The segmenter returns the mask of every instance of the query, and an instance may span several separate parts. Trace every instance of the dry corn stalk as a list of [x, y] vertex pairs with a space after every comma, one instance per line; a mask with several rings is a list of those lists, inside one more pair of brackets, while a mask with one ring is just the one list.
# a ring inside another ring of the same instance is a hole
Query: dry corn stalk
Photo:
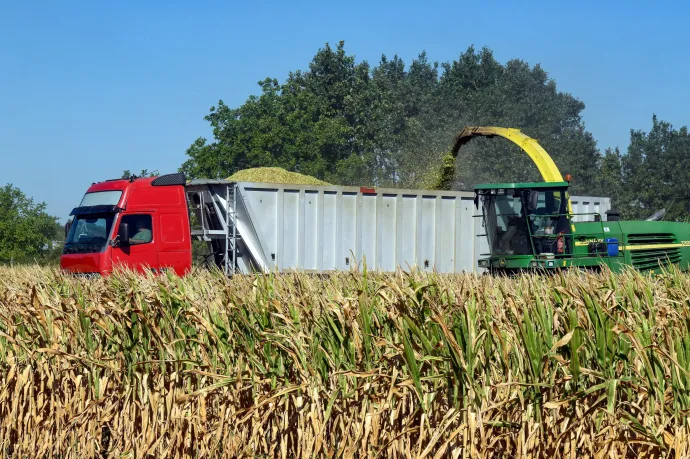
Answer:
[[236, 457], [241, 456], [294, 457], [687, 457], [690, 453], [687, 416], [690, 405], [690, 277], [674, 271], [652, 278], [637, 273], [532, 277], [514, 279], [398, 273], [390, 275], [340, 273], [324, 279], [297, 274], [234, 277], [232, 281], [206, 272], [187, 279], [124, 274], [100, 280], [76, 280], [43, 268], [0, 268], [0, 446], [6, 457]]

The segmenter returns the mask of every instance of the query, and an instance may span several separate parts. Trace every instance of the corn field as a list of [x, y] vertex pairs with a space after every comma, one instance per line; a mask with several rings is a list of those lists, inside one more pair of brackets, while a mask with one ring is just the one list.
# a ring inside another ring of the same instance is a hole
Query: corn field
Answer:
[[156, 457], [428, 457], [690, 457], [690, 276], [672, 271], [651, 278], [632, 271], [621, 275], [573, 273], [544, 277], [497, 278], [467, 275], [341, 273], [326, 277], [297, 274], [225, 277], [202, 271], [187, 278], [143, 276], [125, 273], [98, 280], [71, 279], [53, 269], [0, 267], [0, 445], [3, 457]]

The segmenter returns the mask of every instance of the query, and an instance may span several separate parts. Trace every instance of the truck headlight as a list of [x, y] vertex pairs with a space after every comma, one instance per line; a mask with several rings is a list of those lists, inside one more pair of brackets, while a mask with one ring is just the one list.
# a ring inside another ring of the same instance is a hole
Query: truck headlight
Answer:
[[490, 263], [488, 259], [481, 259], [479, 260], [478, 261], [478, 266], [481, 268], [488, 268]]

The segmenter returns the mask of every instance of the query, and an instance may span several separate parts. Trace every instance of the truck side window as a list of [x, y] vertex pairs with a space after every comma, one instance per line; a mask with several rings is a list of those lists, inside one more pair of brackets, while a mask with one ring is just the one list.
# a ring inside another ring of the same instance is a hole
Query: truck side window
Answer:
[[130, 238], [128, 242], [132, 245], [150, 243], [152, 240], [152, 220], [151, 215], [141, 214], [143, 215], [127, 215], [122, 217], [120, 224], [127, 223], [129, 227]]

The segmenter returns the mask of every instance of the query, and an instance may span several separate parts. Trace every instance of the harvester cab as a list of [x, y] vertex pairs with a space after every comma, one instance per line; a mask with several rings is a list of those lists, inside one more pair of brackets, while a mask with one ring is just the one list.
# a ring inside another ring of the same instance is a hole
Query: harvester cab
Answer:
[[543, 260], [546, 267], [555, 267], [558, 259], [566, 257], [572, 253], [571, 228], [568, 211], [567, 182], [539, 182], [537, 183], [505, 183], [477, 185], [474, 190], [476, 207], [482, 209], [482, 217], [490, 251], [490, 258], [479, 260], [479, 266], [486, 268], [494, 266], [509, 270], [513, 269], [517, 270], [533, 267], [537, 260]]

